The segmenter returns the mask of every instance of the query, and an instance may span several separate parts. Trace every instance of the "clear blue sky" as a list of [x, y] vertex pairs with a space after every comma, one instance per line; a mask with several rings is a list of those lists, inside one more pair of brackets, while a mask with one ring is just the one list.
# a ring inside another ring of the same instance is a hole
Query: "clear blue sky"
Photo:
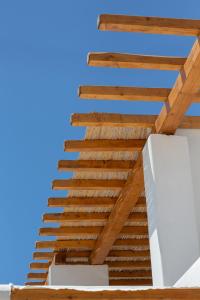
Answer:
[[[29, 270], [28, 266], [31, 261], [35, 242], [38, 238], [38, 229], [43, 225], [41, 219], [42, 214], [47, 211], [47, 198], [57, 194], [51, 191], [51, 181], [56, 178], [67, 177], [72, 174], [58, 174], [56, 167], [59, 159], [75, 158], [74, 154], [63, 153], [63, 143], [65, 139], [78, 139], [83, 137], [84, 130], [80, 128], [71, 128], [69, 121], [72, 112], [89, 112], [93, 111], [106, 112], [137, 113], [159, 113], [160, 104], [131, 102], [79, 100], [77, 96], [77, 89], [80, 84], [144, 86], [151, 87], [171, 87], [176, 76], [176, 72], [99, 68], [94, 68], [86, 66], [86, 56], [89, 51], [108, 51], [164, 55], [187, 55], [195, 38], [96, 31], [97, 15], [104, 13], [190, 18], [200, 19], [200, 0], [169, 0], [165, 1], [155, 0], [67, 0], [0, 0], [0, 135], [1, 139], [0, 172], [0, 283], [6, 283], [23, 284], [26, 280], [26, 275]], [[192, 107], [190, 113], [200, 115], [200, 109], [197, 105]]]

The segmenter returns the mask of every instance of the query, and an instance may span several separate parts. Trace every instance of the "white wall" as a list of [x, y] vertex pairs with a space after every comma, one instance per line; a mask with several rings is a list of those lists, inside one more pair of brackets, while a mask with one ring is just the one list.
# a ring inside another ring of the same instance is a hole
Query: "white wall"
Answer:
[[[145, 182], [150, 240], [150, 247], [152, 264], [153, 280], [153, 284], [157, 286], [173, 286], [191, 267], [197, 261], [200, 256], [199, 226], [197, 220], [197, 216], [200, 217], [200, 211], [197, 211], [197, 204], [195, 199], [200, 199], [200, 187], [194, 189], [194, 184], [198, 183], [199, 173], [198, 163], [200, 165], [200, 155], [193, 157], [193, 163], [191, 163], [191, 154], [196, 151], [190, 149], [196, 148], [192, 141], [189, 147], [189, 140], [183, 132], [177, 132], [177, 136], [155, 135], [150, 136], [144, 149], [143, 154]], [[200, 133], [199, 135], [199, 146], [200, 144]]]
[[108, 266], [106, 265], [55, 265], [54, 263], [50, 266], [49, 270], [48, 281], [48, 285], [61, 286], [108, 286], [109, 284]]

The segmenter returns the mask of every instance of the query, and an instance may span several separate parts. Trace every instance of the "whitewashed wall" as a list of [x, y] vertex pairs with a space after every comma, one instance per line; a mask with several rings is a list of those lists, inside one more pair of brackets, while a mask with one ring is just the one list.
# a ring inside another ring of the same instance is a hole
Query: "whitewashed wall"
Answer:
[[[178, 130], [176, 136], [156, 135], [151, 135], [148, 140], [143, 152], [145, 183], [145, 187], [147, 199], [148, 220], [149, 224], [150, 244], [153, 278], [153, 282], [155, 286], [175, 286], [185, 286], [200, 285], [200, 281], [198, 263], [200, 256], [200, 130]], [[194, 275], [187, 276], [188, 271]], [[190, 276], [194, 276], [193, 281]]]

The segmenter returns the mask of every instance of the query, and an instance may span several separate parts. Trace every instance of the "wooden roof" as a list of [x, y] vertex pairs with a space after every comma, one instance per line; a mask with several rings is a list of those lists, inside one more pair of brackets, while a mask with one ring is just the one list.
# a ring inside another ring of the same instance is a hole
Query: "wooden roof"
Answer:
[[127, 115], [104, 113], [73, 114], [71, 120], [72, 126], [86, 126], [85, 139], [78, 141], [65, 141], [64, 146], [64, 152], [79, 152], [79, 157], [76, 161], [64, 160], [58, 162], [58, 171], [73, 171], [72, 179], [61, 179], [53, 181], [52, 186], [53, 190], [69, 190], [68, 195], [63, 198], [56, 197], [48, 199], [48, 207], [62, 207], [62, 213], [46, 213], [43, 217], [44, 223], [53, 222], [57, 223], [57, 227], [49, 227], [41, 228], [39, 232], [40, 236], [55, 236], [54, 240], [36, 242], [36, 251], [33, 255], [34, 260], [42, 260], [42, 262], [34, 262], [30, 264], [30, 269], [36, 271], [28, 274], [28, 279], [35, 280], [26, 283], [32, 285], [37, 284], [44, 285], [47, 278], [49, 265], [55, 257], [55, 264], [108, 264], [109, 268], [110, 285], [152, 285], [146, 206], [141, 152], [150, 133], [160, 133], [173, 134], [177, 128], [200, 128], [200, 117], [184, 116], [191, 103], [200, 101], [199, 87], [200, 83], [200, 47], [199, 40], [200, 20], [168, 19], [164, 18], [103, 15], [99, 19], [99, 30], [106, 30], [198, 36], [188, 57], [162, 57], [115, 53], [90, 53], [88, 57], [88, 65], [97, 67], [138, 68], [180, 71], [173, 88], [137, 87], [81, 86], [79, 90], [79, 97], [85, 99], [97, 99], [139, 101], [156, 101], [163, 102], [163, 107], [159, 115]]

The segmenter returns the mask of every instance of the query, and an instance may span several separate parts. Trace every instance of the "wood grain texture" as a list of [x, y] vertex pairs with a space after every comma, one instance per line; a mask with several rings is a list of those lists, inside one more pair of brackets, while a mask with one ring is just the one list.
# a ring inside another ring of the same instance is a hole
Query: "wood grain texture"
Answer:
[[110, 215], [107, 223], [98, 238], [94, 249], [91, 255], [91, 264], [102, 264], [104, 261], [116, 239], [123, 227], [130, 214], [137, 202], [143, 190], [144, 186], [144, 180], [142, 162], [142, 155], [140, 154], [133, 170], [129, 175], [126, 184], [121, 193]]
[[118, 290], [112, 291], [82, 291], [75, 289], [67, 289], [59, 288], [61, 289], [41, 288], [36, 287], [34, 288], [12, 288], [11, 300], [64, 300], [92, 300], [96, 299], [100, 300], [147, 300], [145, 299], [154, 300], [164, 300], [168, 299], [173, 300], [200, 300], [200, 288], [177, 288], [151, 289], [153, 288], [143, 290], [123, 291]]
[[159, 116], [158, 117], [155, 124], [157, 133], [167, 133], [173, 134], [180, 125], [183, 120], [184, 116], [192, 102], [192, 98], [195, 93], [199, 92], [200, 80], [200, 38], [197, 38], [189, 55], [186, 62], [181, 70], [179, 75], [169, 95], [167, 105], [164, 105]]
[[122, 31], [131, 32], [139, 32], [157, 34], [168, 34], [190, 36], [198, 36], [200, 33], [200, 20], [184, 19], [163, 18], [155, 17], [138, 16], [118, 15], [102, 14], [104, 15], [100, 15], [98, 23], [98, 28], [101, 30]]
[[154, 56], [143, 55], [131, 54], [121, 53], [103, 52], [93, 52], [88, 54], [88, 66], [103, 67], [126, 68], [138, 68], [145, 69], [168, 70], [178, 70], [182, 67], [186, 60], [186, 57], [176, 57]]
[[58, 163], [58, 170], [61, 171], [79, 171], [77, 172], [85, 171], [90, 172], [88, 171], [103, 172], [113, 172], [128, 171], [132, 169], [134, 165], [134, 161], [122, 160], [60, 160]]
[[100, 140], [75, 140], [65, 141], [64, 148], [65, 152], [79, 152], [81, 151], [86, 152], [97, 151], [95, 152], [110, 151], [118, 151], [116, 152], [123, 151], [137, 151], [142, 149], [146, 141], [145, 139], [132, 139], [124, 140], [120, 139], [116, 140], [106, 140], [102, 139]]
[[157, 88], [137, 87], [133, 87], [111, 86], [81, 86], [79, 89], [79, 95], [81, 99], [85, 99], [106, 100], [117, 100], [140, 101], [149, 101], [162, 102], [166, 101], [168, 97], [170, 92], [170, 88]]

